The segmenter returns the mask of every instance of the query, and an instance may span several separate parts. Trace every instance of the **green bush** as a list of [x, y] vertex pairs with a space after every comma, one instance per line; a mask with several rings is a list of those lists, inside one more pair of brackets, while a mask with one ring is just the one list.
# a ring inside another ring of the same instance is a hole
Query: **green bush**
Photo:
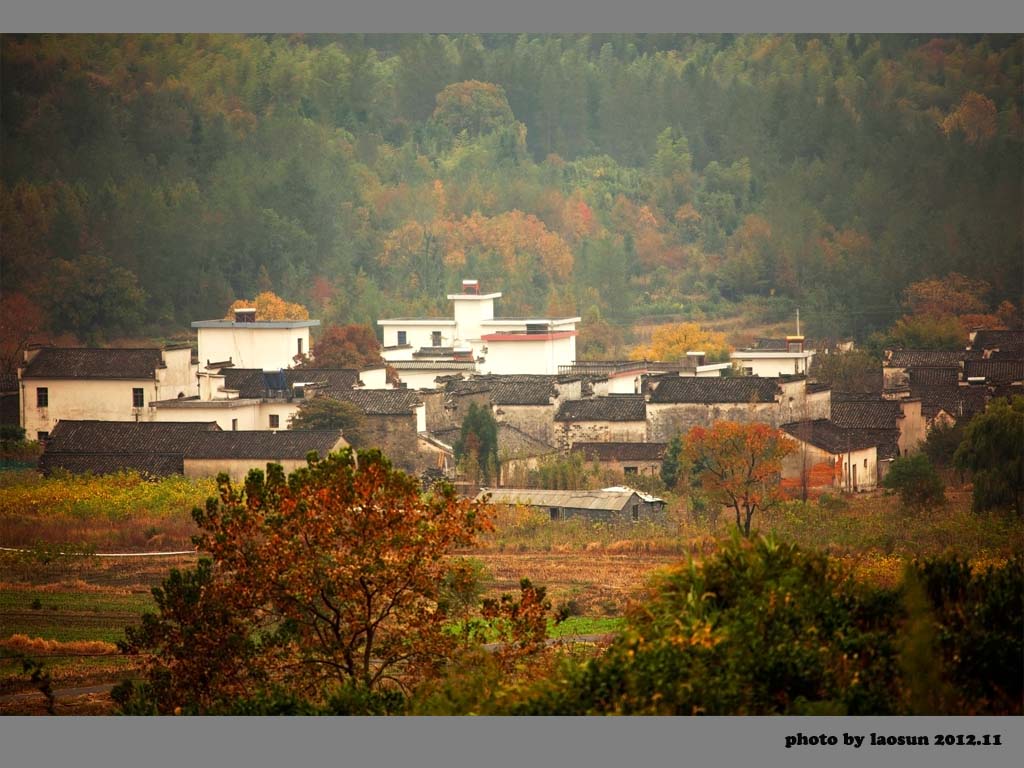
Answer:
[[941, 503], [944, 499], [944, 484], [926, 454], [920, 453], [913, 456], [896, 459], [882, 483], [883, 487], [898, 492], [903, 503], [912, 507], [921, 507], [931, 503]]

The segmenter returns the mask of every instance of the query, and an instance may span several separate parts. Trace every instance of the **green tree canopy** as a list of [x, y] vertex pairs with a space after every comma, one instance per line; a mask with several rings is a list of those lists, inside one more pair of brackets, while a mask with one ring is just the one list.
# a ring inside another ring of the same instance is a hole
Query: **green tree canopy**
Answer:
[[1014, 509], [1018, 515], [1024, 515], [1024, 397], [1014, 397], [1011, 404], [1004, 399], [993, 400], [984, 412], [975, 416], [965, 430], [962, 442], [954, 455], [954, 462], [960, 469], [972, 472], [973, 492], [973, 506], [976, 511], [998, 508]]

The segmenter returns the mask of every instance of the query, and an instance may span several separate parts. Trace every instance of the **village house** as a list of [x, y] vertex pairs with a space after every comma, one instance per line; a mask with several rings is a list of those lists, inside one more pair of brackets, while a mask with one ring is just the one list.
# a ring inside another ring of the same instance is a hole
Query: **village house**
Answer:
[[831, 394], [829, 388], [808, 383], [804, 377], [782, 377], [774, 378], [754, 376], [712, 378], [668, 376], [651, 379], [647, 405], [648, 425], [647, 441], [666, 442], [696, 426], [710, 427], [715, 421], [730, 421], [742, 423], [764, 423], [776, 427], [788, 422], [820, 418], [827, 419], [830, 415]]
[[667, 443], [627, 442], [578, 442], [571, 445], [570, 453], [580, 453], [587, 463], [596, 463], [603, 470], [610, 471], [628, 477], [637, 475], [655, 477], [659, 476], [667, 447]]
[[919, 399], [911, 398], [896, 400], [886, 400], [876, 396], [856, 396], [833, 395], [831, 407], [831, 421], [843, 429], [860, 430], [875, 436], [878, 449], [879, 480], [884, 479], [889, 464], [897, 457], [911, 455], [919, 451], [926, 438], [927, 426], [922, 410], [922, 403]]
[[58, 469], [74, 473], [109, 474], [130, 469], [151, 478], [179, 474], [194, 478], [213, 476], [223, 472], [236, 482], [243, 481], [251, 468], [265, 469], [267, 463], [280, 463], [287, 473], [306, 464], [308, 454], [314, 450], [321, 456], [348, 446], [339, 430], [274, 432], [264, 431], [224, 432], [214, 422], [183, 422], [173, 423], [61, 420], [48, 440], [39, 467], [45, 475]]
[[324, 396], [353, 403], [363, 415], [358, 446], [379, 448], [397, 467], [410, 471], [418, 471], [428, 460], [420, 454], [420, 435], [427, 432], [425, 404], [417, 392], [403, 389], [379, 390], [333, 390]]
[[584, 442], [644, 442], [647, 438], [647, 413], [644, 395], [628, 395], [624, 394], [565, 401], [561, 403], [555, 416], [554, 444], [563, 452], [567, 452], [573, 443]]
[[888, 390], [904, 390], [909, 384], [909, 370], [915, 368], [944, 368], [954, 370], [958, 377], [967, 352], [962, 350], [895, 349], [885, 351], [883, 359], [883, 389]]
[[275, 371], [291, 367], [307, 358], [310, 353], [310, 328], [320, 326], [320, 320], [286, 320], [278, 321], [256, 320], [254, 308], [235, 309], [233, 319], [195, 321], [190, 324], [197, 332], [198, 342], [198, 358], [201, 366], [215, 368], [230, 364], [237, 368], [255, 368], [270, 371]]
[[417, 356], [438, 362], [458, 362], [473, 361], [480, 373], [513, 374], [517, 373], [556, 374], [559, 366], [573, 362], [575, 358], [576, 325], [581, 317], [551, 318], [510, 318], [494, 317], [494, 301], [503, 295], [499, 292], [483, 294], [477, 280], [463, 280], [461, 293], [447, 295], [453, 303], [453, 318], [392, 318], [377, 321], [383, 330], [384, 357], [387, 362], [415, 360]]
[[805, 337], [801, 335], [791, 335], [782, 340], [760, 340], [759, 344], [753, 347], [737, 350], [730, 355], [734, 365], [743, 374], [748, 376], [775, 377], [791, 375], [806, 375], [809, 371], [815, 350], [806, 348]]
[[[497, 443], [499, 470], [497, 481], [499, 486], [520, 484], [525, 483], [531, 471], [536, 470], [544, 458], [556, 454], [557, 450], [551, 445], [538, 440], [509, 424], [499, 423], [497, 433]], [[454, 447], [461, 435], [461, 428], [451, 427], [428, 435], [448, 451], [450, 458], [450, 466], [455, 467]]]
[[732, 367], [731, 363], [706, 363], [705, 352], [691, 351], [686, 353], [686, 359], [677, 363], [652, 361], [577, 361], [572, 364], [558, 367], [560, 374], [585, 378], [592, 382], [595, 394], [601, 395], [612, 394], [641, 394], [644, 379], [649, 376], [663, 374], [683, 376], [718, 377]]
[[878, 437], [869, 430], [845, 429], [824, 418], [781, 425], [781, 429], [797, 441], [798, 449], [782, 461], [782, 486], [791, 492], [803, 490], [839, 490], [849, 492], [867, 491], [875, 489], [878, 483]]
[[193, 396], [196, 392], [196, 370], [189, 346], [122, 349], [35, 347], [26, 351], [23, 366], [19, 368], [20, 423], [29, 439], [45, 440], [61, 419], [125, 421], [146, 420], [149, 404], [163, 399]]
[[477, 500], [488, 500], [493, 504], [528, 507], [539, 511], [552, 521], [557, 521], [578, 518], [593, 522], [620, 524], [647, 522], [666, 524], [665, 500], [625, 487], [618, 486], [597, 490], [553, 490], [510, 488], [484, 490], [477, 496]]

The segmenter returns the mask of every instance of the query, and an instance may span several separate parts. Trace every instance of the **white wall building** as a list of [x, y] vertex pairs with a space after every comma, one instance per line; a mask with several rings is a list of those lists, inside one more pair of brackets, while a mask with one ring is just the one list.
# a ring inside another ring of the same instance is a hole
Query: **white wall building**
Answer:
[[502, 296], [500, 292], [482, 294], [477, 280], [463, 280], [462, 293], [447, 295], [453, 303], [453, 318], [396, 318], [377, 321], [383, 330], [384, 357], [388, 362], [413, 360], [419, 357], [453, 361], [473, 360], [479, 373], [518, 374], [557, 374], [559, 366], [571, 364], [575, 359], [576, 326], [581, 317], [561, 318], [495, 318], [494, 301]]
[[734, 351], [731, 355], [733, 362], [744, 374], [765, 377], [807, 374], [810, 368], [811, 360], [815, 354], [814, 350], [805, 350], [804, 336], [786, 336], [785, 344], [777, 349], [751, 348]]
[[255, 321], [255, 310], [240, 309], [235, 311], [235, 320], [217, 320], [195, 321], [190, 324], [198, 333], [198, 357], [200, 366], [230, 362], [235, 368], [257, 368], [269, 371], [275, 371], [291, 367], [302, 357], [310, 354], [310, 328], [320, 326], [320, 320]]
[[197, 395], [196, 366], [192, 364], [190, 347], [167, 348], [118, 349], [45, 347], [27, 350], [24, 364], [18, 371], [21, 403], [20, 421], [29, 439], [45, 439], [60, 420], [147, 421], [148, 405], [158, 400]]

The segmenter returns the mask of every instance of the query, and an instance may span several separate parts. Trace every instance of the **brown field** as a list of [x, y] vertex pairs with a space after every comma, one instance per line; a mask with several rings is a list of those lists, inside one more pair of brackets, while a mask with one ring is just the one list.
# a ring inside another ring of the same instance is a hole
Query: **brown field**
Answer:
[[[189, 567], [197, 556], [126, 558], [101, 558], [91, 554], [58, 554], [62, 547], [48, 546], [43, 525], [26, 553], [0, 552], [0, 655], [18, 649], [45, 663], [59, 692], [54, 710], [59, 714], [88, 714], [110, 712], [110, 701], [104, 690], [80, 692], [74, 689], [115, 682], [136, 672], [136, 661], [110, 652], [126, 625], [135, 623], [152, 602], [150, 591], [173, 568]], [[675, 502], [670, 527], [593, 525], [572, 520], [552, 526], [547, 520], [522, 510], [496, 510], [495, 530], [484, 535], [475, 548], [457, 554], [480, 561], [487, 595], [516, 592], [521, 577], [546, 586], [555, 607], [572, 602], [583, 617], [605, 620], [619, 615], [656, 569], [692, 557], [698, 560], [713, 554], [735, 526], [724, 511], [716, 521], [694, 521]], [[894, 498], [877, 492], [850, 497], [828, 497], [806, 504], [792, 502], [769, 515], [755, 517], [755, 526], [807, 547], [826, 550], [849, 567], [856, 577], [886, 585], [897, 584], [908, 559], [954, 551], [981, 567], [1002, 561], [1024, 547], [1024, 523], [1007, 515], [975, 515], [970, 512], [970, 488], [950, 488], [944, 506], [928, 511], [905, 511]], [[153, 525], [151, 517], [124, 517], [110, 536], [111, 519], [77, 515], [76, 527], [97, 552], [135, 540], [139, 551], [152, 546], [136, 527]], [[45, 713], [45, 702], [13, 658], [0, 658], [0, 713]], [[187, 535], [191, 522], [182, 511], [182, 519], [163, 517], [164, 527], [181, 526], [181, 535]], [[50, 544], [66, 541], [67, 526], [56, 524], [50, 530], [59, 537]], [[0, 540], [0, 546], [10, 547], [15, 542]]]

